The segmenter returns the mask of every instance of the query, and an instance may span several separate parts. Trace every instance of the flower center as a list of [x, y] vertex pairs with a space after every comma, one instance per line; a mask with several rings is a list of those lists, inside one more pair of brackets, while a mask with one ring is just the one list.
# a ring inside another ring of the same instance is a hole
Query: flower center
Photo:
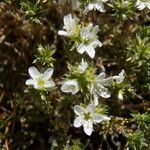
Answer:
[[87, 120], [91, 119], [92, 117], [91, 113], [90, 112], [86, 112], [85, 114], [84, 112], [84, 119]]
[[37, 86], [43, 87], [45, 85], [45, 81], [42, 79], [38, 79], [37, 84], [39, 85]]

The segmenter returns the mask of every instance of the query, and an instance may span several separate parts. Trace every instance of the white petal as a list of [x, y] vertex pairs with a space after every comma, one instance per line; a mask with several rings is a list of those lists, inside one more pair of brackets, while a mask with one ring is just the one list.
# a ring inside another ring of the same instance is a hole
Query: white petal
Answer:
[[39, 72], [34, 66], [31, 66], [28, 70], [30, 76], [34, 79], [41, 74]]
[[90, 11], [94, 9], [94, 5], [92, 4], [88, 4], [88, 6], [87, 6], [89, 10]]
[[96, 35], [99, 31], [99, 26], [97, 24], [93, 29], [92, 33]]
[[58, 32], [59, 35], [67, 36], [71, 36], [71, 34], [66, 31], [61, 30], [59, 31]]
[[39, 84], [35, 83], [34, 86], [35, 89], [42, 89], [43, 87], [37, 85]]
[[97, 95], [98, 93], [101, 97], [105, 98], [109, 98], [111, 95], [107, 88], [106, 88], [102, 86], [101, 87], [97, 92]]
[[97, 39], [95, 40], [91, 43], [92, 46], [97, 47], [97, 46], [100, 47], [102, 46], [102, 43], [98, 40]]
[[79, 73], [82, 73], [80, 74], [84, 73], [88, 66], [88, 63], [82, 59], [82, 62], [79, 64], [78, 69]]
[[100, 115], [95, 113], [93, 116], [92, 120], [97, 123], [99, 123], [103, 121], [104, 120], [105, 121], [106, 120], [110, 120], [110, 118], [109, 117]]
[[80, 116], [81, 115], [85, 112], [85, 109], [82, 107], [78, 105], [75, 105], [74, 107], [74, 111], [76, 115]]
[[34, 85], [35, 84], [35, 80], [31, 79], [27, 79], [29, 80], [26, 80], [25, 84], [28, 85]]
[[88, 46], [86, 51], [89, 56], [93, 59], [95, 55], [95, 49], [92, 47]]
[[75, 118], [74, 123], [74, 127], [79, 128], [81, 126], [82, 126], [83, 119], [81, 118], [83, 117], [78, 116], [80, 117]]
[[119, 72], [119, 75], [114, 76], [110, 77], [115, 80], [116, 80], [116, 83], [120, 83], [124, 80], [125, 74], [124, 76], [125, 72], [123, 69], [120, 74]]
[[113, 82], [114, 78], [113, 77], [110, 77], [106, 78], [100, 81], [101, 84], [107, 86]]
[[137, 7], [139, 10], [143, 10], [145, 8], [145, 4], [141, 2]]
[[102, 80], [106, 77], [106, 74], [103, 72], [101, 73], [97, 76], [97, 79], [101, 81]]
[[93, 111], [94, 113], [95, 107], [96, 106], [92, 103], [90, 104], [86, 107], [86, 109], [87, 111], [92, 113]]
[[55, 83], [51, 80], [50, 80], [46, 82], [45, 85], [46, 88], [51, 88], [55, 86]]
[[95, 106], [99, 105], [98, 104], [98, 96], [94, 91], [93, 96]]
[[116, 80], [117, 83], [121, 83], [124, 79], [125, 75], [125, 71], [123, 69], [120, 74], [119, 72], [119, 76], [118, 80]]
[[82, 43], [77, 47], [77, 51], [81, 54], [83, 54], [86, 50], [86, 46]]
[[70, 14], [66, 15], [68, 16], [64, 16], [64, 25], [67, 27], [65, 28], [70, 28], [72, 20], [72, 15]]
[[72, 92], [70, 93], [75, 94], [78, 92], [79, 92], [79, 88], [78, 84], [76, 80], [67, 80], [69, 81], [65, 81], [61, 87], [61, 90], [66, 93]]
[[105, 12], [104, 5], [100, 2], [99, 4], [95, 6], [97, 10], [99, 10], [101, 12]]
[[88, 34], [88, 32], [89, 32], [87, 27], [82, 27], [84, 28], [81, 28], [80, 34], [82, 38], [86, 38]]
[[48, 68], [43, 74], [44, 79], [48, 80], [49, 79], [50, 79], [53, 73], [53, 68]]
[[84, 120], [83, 123], [83, 128], [85, 133], [89, 136], [92, 134], [93, 128], [93, 124], [92, 120], [87, 120], [89, 121]]
[[101, 115], [97, 114], [93, 114], [93, 116], [92, 120], [97, 123], [101, 123], [99, 122], [103, 121], [103, 117]]

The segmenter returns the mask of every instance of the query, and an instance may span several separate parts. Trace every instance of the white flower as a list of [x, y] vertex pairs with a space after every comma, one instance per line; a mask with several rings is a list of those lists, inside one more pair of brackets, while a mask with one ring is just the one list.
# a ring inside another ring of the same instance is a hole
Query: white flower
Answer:
[[85, 108], [78, 105], [75, 105], [74, 107], [74, 111], [77, 116], [74, 121], [74, 127], [78, 128], [82, 126], [83, 125], [84, 132], [89, 136], [92, 134], [93, 128], [93, 124], [95, 123], [99, 123], [103, 121], [104, 120], [110, 120], [110, 118], [106, 116], [95, 113], [94, 114], [95, 109], [95, 105], [94, 104], [90, 104]]
[[66, 93], [70, 93], [75, 94], [78, 92], [79, 92], [79, 88], [78, 83], [76, 80], [67, 80], [69, 81], [65, 81], [61, 87], [61, 90]]
[[91, 87], [91, 93], [93, 94], [94, 102], [94, 103], [97, 107], [98, 103], [98, 99], [100, 95], [102, 97], [105, 98], [109, 98], [111, 94], [110, 93], [107, 88], [107, 86], [114, 80], [111, 78], [106, 78], [105, 79], [106, 75], [105, 73], [102, 73], [98, 75], [93, 82], [93, 83]]
[[90, 24], [86, 27], [81, 28], [80, 34], [82, 42], [77, 48], [77, 51], [81, 54], [83, 54], [85, 52], [92, 58], [94, 58], [95, 54], [95, 49], [93, 49], [97, 47], [97, 46], [101, 47], [102, 45], [102, 44], [98, 39], [97, 33], [99, 32], [99, 28], [97, 24], [94, 28], [93, 25], [94, 24]]
[[34, 66], [30, 67], [28, 70], [29, 74], [31, 77], [30, 79], [26, 80], [26, 85], [33, 85], [35, 89], [40, 89], [51, 88], [55, 86], [55, 84], [51, 78], [51, 77], [53, 73], [53, 69], [51, 68], [47, 69], [43, 74], [38, 71]]
[[114, 76], [110, 77], [116, 81], [116, 83], [120, 84], [118, 83], [121, 83], [124, 79], [125, 75], [125, 71], [123, 69], [119, 74], [119, 75]]
[[84, 73], [88, 66], [88, 63], [82, 59], [81, 63], [78, 65], [78, 71], [80, 74]]
[[97, 107], [98, 103], [98, 99], [100, 95], [102, 97], [104, 98], [108, 98], [112, 95], [111, 94], [107, 88], [109, 84], [113, 82], [114, 81], [119, 84], [120, 83], [124, 80], [124, 73], [125, 73], [123, 69], [120, 74], [119, 72], [119, 75], [114, 76], [106, 78], [105, 79], [106, 75], [105, 73], [101, 73], [97, 76], [93, 82], [92, 86], [91, 87], [91, 92], [93, 95], [94, 103]]
[[146, 6], [149, 10], [150, 8], [150, 0], [137, 0], [136, 5], [139, 10], [143, 10]]
[[76, 34], [76, 33], [78, 29], [78, 23], [76, 18], [73, 19], [71, 14], [68, 14], [66, 17], [65, 15], [63, 21], [64, 19], [64, 27], [63, 28], [67, 31], [62, 30], [58, 31], [58, 34], [61, 35], [65, 36], [70, 37]]
[[90, 11], [93, 10], [97, 10], [101, 12], [105, 12], [105, 11], [103, 3], [107, 2], [109, 0], [94, 0], [94, 1], [89, 3], [85, 9], [83, 13], [86, 14]]

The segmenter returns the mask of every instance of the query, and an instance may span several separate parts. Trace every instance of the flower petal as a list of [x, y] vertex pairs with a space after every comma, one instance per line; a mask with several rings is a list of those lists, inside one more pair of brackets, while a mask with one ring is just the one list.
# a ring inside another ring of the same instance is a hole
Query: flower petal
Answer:
[[75, 94], [78, 92], [79, 92], [79, 88], [78, 84], [76, 80], [67, 80], [69, 81], [65, 81], [61, 87], [61, 90], [66, 93], [72, 92], [70, 93]]
[[34, 79], [41, 74], [39, 72], [34, 66], [31, 66], [28, 70], [30, 76]]
[[83, 118], [79, 116], [80, 117], [76, 117], [74, 121], [74, 127], [79, 128], [81, 125], [82, 127]]
[[59, 30], [58, 33], [60, 35], [67, 36], [71, 36], [71, 34], [69, 32], [61, 30]]
[[93, 113], [95, 109], [95, 105], [92, 103], [90, 103], [86, 108], [87, 111]]
[[120, 74], [119, 72], [119, 75], [118, 75], [111, 77], [113, 79], [117, 82], [115, 83], [120, 83], [124, 80], [125, 74], [124, 76], [125, 72], [123, 69]]
[[93, 116], [92, 120], [97, 123], [101, 123], [99, 122], [103, 121], [103, 117], [101, 115], [94, 113]]
[[104, 98], [109, 98], [111, 95], [107, 88], [106, 88], [102, 86], [101, 86], [99, 90], [98, 89], [97, 94]]
[[86, 46], [82, 43], [77, 47], [77, 51], [81, 54], [83, 54], [86, 50]]
[[143, 10], [145, 8], [145, 4], [142, 2], [138, 5], [137, 6], [137, 7], [139, 10]]
[[53, 68], [48, 68], [43, 74], [43, 78], [46, 80], [50, 79], [53, 73]]
[[107, 75], [103, 72], [101, 73], [97, 76], [97, 78], [99, 81], [103, 80], [106, 76]]
[[85, 112], [85, 109], [82, 107], [78, 105], [75, 105], [74, 107], [74, 111], [76, 115], [80, 116], [81, 115]]
[[88, 63], [82, 59], [82, 62], [78, 65], [78, 69], [79, 73], [82, 73], [80, 74], [84, 73], [88, 66]]
[[95, 50], [92, 46], [88, 46], [86, 51], [89, 56], [93, 59], [95, 55]]
[[27, 79], [29, 80], [26, 80], [25, 84], [28, 85], [34, 85], [35, 83], [36, 82], [32, 79]]
[[98, 96], [94, 91], [93, 93], [93, 97], [95, 106], [99, 105], [98, 104]]
[[84, 120], [83, 123], [83, 128], [85, 133], [89, 136], [92, 134], [93, 128], [93, 124], [92, 120], [87, 120], [89, 121]]
[[104, 6], [103, 3], [99, 2], [101, 3], [99, 3], [96, 5], [95, 6], [96, 9], [101, 12], [105, 12]]
[[99, 26], [97, 24], [94, 28], [93, 26], [93, 30], [92, 32], [95, 36], [99, 31]]
[[67, 26], [65, 27], [69, 29], [71, 25], [72, 21], [72, 16], [73, 15], [69, 14], [63, 17], [65, 18], [63, 19], [64, 21], [64, 25]]
[[95, 113], [94, 115], [93, 113], [93, 117], [92, 120], [97, 123], [99, 123], [103, 121], [104, 120], [110, 120], [110, 118], [106, 116], [100, 115]]
[[51, 88], [55, 86], [55, 84], [52, 80], [48, 80], [45, 84], [46, 89], [47, 88]]
[[107, 86], [112, 83], [113, 79], [114, 81], [113, 77], [110, 77], [106, 78], [99, 82], [102, 83], [100, 84]]
[[92, 45], [94, 47], [101, 47], [102, 45], [102, 43], [98, 40], [97, 39], [93, 41], [90, 45]]

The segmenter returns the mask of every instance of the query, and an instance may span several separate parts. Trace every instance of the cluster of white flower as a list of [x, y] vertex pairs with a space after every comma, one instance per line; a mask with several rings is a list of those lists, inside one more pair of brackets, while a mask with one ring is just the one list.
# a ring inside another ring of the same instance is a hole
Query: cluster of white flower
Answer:
[[[114, 81], [119, 84], [124, 80], [125, 71], [123, 69], [120, 74], [119, 72], [119, 75], [113, 76], [106, 78], [106, 74], [103, 72], [98, 75], [95, 75], [95, 80], [94, 78], [93, 82], [90, 87], [90, 93], [93, 95], [94, 103], [97, 107], [98, 103], [98, 99], [100, 95], [102, 97], [105, 98], [109, 98], [111, 95], [111, 93], [109, 92], [107, 87]], [[66, 93], [70, 93], [75, 94], [79, 92], [80, 90], [80, 89], [77, 79], [71, 79], [73, 80], [68, 80], [64, 82], [61, 88], [62, 91]], [[86, 70], [88, 66], [87, 62], [82, 60], [82, 61], [79, 65], [79, 67], [78, 65], [79, 71], [80, 73], [84, 73]]]
[[[80, 43], [78, 43], [76, 44], [77, 50], [80, 54], [83, 54], [85, 52], [92, 58], [94, 58], [95, 54], [95, 48], [97, 47], [101, 47], [102, 45], [102, 44], [98, 39], [97, 33], [99, 32], [99, 28], [97, 24], [94, 28], [92, 23], [91, 23], [86, 27], [82, 27], [81, 29], [76, 18], [73, 19], [71, 14], [70, 14], [66, 16], [64, 16], [64, 27], [65, 31], [63, 30], [58, 31], [58, 34], [61, 35], [66, 36], [72, 38], [77, 36], [79, 40], [80, 38]], [[78, 34], [79, 32], [79, 36]]]
[[[94, 101], [89, 104], [86, 108], [76, 105], [74, 108], [74, 112], [78, 117], [75, 119], [74, 124], [75, 127], [79, 127], [83, 125], [84, 131], [87, 135], [91, 135], [91, 134], [93, 130], [93, 123], [99, 123], [104, 120], [109, 120], [110, 118], [103, 115], [94, 113], [95, 107], [99, 104], [98, 100], [99, 96], [104, 97], [102, 98], [107, 98], [111, 95], [107, 88], [109, 84], [110, 84], [114, 81], [116, 81], [116, 83], [120, 83], [123, 81], [124, 77], [124, 71], [123, 69], [119, 75], [118, 75], [106, 78], [106, 74], [104, 72], [97, 75], [94, 74], [92, 78], [92, 82], [88, 88], [89, 90], [90, 95], [92, 95]], [[98, 38], [97, 34], [99, 30], [99, 26], [93, 26], [93, 24], [87, 24], [89, 25], [85, 27], [81, 27], [78, 23], [78, 19], [76, 18], [72, 18], [72, 14], [68, 14], [70, 15], [64, 16], [64, 25], [63, 30], [58, 31], [58, 34], [72, 38], [76, 37], [80, 39], [80, 43], [76, 43], [77, 53], [78, 51], [81, 55], [85, 52], [92, 58], [94, 58], [95, 54], [95, 48], [100, 46], [101, 48], [102, 44], [98, 39]], [[47, 90], [51, 88], [55, 87], [55, 84], [51, 77], [53, 73], [53, 69], [51, 68], [47, 69], [44, 73], [40, 73], [34, 66], [30, 67], [28, 71], [31, 78], [26, 81], [26, 85], [30, 85], [34, 86], [35, 89], [42, 90]], [[79, 84], [79, 80], [75, 78], [71, 78], [73, 79], [68, 79], [63, 82], [61, 88], [61, 90], [65, 93], [77, 94], [80, 91], [82, 91], [80, 86]], [[76, 72], [81, 75], [84, 75], [88, 69], [89, 66], [87, 62], [82, 59], [81, 63], [77, 66], [77, 68]]]
[[[85, 109], [83, 106], [75, 105], [74, 107], [74, 111], [77, 116], [74, 121], [74, 127], [78, 128], [83, 125], [84, 132], [88, 135], [91, 135], [93, 130], [93, 124], [103, 122], [101, 121], [110, 120], [110, 118], [104, 115], [96, 113], [95, 110], [99, 102], [99, 97], [108, 98], [112, 95], [108, 89], [109, 85], [113, 82], [120, 84], [124, 79], [125, 75], [125, 71], [123, 69], [118, 75], [107, 77], [106, 76], [105, 72], [101, 72], [98, 76], [94, 73], [90, 82], [87, 89], [89, 90], [88, 93], [93, 100]], [[94, 26], [91, 22], [87, 25], [83, 25], [79, 24], [79, 19], [75, 17], [74, 19], [71, 14], [67, 14], [69, 15], [64, 16], [63, 21], [64, 23], [63, 30], [59, 30], [57, 34], [68, 37], [74, 42], [77, 52], [81, 54], [87, 53], [89, 57], [93, 59], [95, 56], [95, 47], [101, 47], [102, 43], [98, 39], [99, 25]], [[56, 86], [52, 78], [53, 71], [53, 67], [48, 69], [43, 73], [41, 73], [33, 66], [28, 69], [29, 75], [32, 77], [26, 81], [26, 85], [32, 86], [38, 90], [47, 90], [55, 87]], [[79, 79], [74, 77], [70, 79], [70, 78], [63, 81], [61, 87], [61, 91], [65, 93], [78, 94], [76, 93], [80, 92], [84, 94], [81, 86], [79, 83]], [[105, 12], [104, 5], [108, 0], [92, 0], [88, 4], [83, 12], [85, 14], [92, 10], [97, 10], [101, 12]], [[83, 59], [77, 67], [76, 72], [81, 76], [85, 74], [85, 76], [89, 67], [88, 62]], [[140, 11], [147, 7], [150, 10], [150, 0], [137, 0], [136, 6]], [[77, 8], [80, 6], [81, 2], [77, 0], [78, 1], [70, 0], [59, 0], [59, 4], [64, 4], [69, 1], [72, 5]], [[125, 5], [126, 3], [129, 1], [125, 1]], [[122, 97], [119, 95], [120, 99]]]

